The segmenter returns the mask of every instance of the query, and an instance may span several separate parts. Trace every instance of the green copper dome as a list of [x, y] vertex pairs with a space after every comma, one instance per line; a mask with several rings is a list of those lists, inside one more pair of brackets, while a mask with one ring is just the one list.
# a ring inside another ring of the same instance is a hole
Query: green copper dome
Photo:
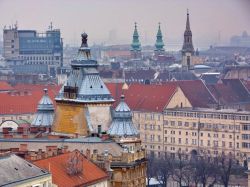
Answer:
[[135, 26], [133, 36], [133, 40], [131, 45], [132, 49], [130, 50], [137, 51], [141, 51], [141, 45], [139, 39], [139, 35], [137, 29], [137, 23], [135, 23]]
[[156, 37], [156, 41], [155, 45], [156, 51], [164, 51], [164, 47], [163, 49], [164, 45], [163, 38], [161, 30], [160, 23], [159, 24], [158, 31]]

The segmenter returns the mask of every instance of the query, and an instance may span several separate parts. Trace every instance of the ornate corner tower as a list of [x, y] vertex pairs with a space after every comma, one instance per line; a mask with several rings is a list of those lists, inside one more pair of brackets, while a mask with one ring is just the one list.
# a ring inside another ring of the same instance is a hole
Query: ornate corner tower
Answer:
[[192, 70], [193, 68], [192, 57], [193, 57], [195, 52], [192, 41], [192, 32], [190, 28], [189, 13], [187, 9], [186, 31], [185, 29], [184, 36], [184, 41], [182, 49], [182, 68], [185, 70]]
[[48, 94], [48, 90], [46, 89], [44, 89], [44, 94], [40, 101], [39, 101], [36, 114], [35, 115], [34, 119], [31, 124], [33, 125], [31, 126], [46, 126], [48, 127], [52, 125], [54, 117], [54, 108], [53, 103], [49, 97]]
[[158, 31], [156, 36], [155, 51], [155, 55], [159, 55], [165, 52], [163, 38], [162, 34], [161, 29], [160, 23], [159, 22]]
[[127, 137], [137, 137], [139, 134], [136, 128], [133, 123], [132, 118], [132, 113], [130, 109], [126, 103], [125, 102], [125, 98], [123, 94], [121, 97], [121, 100], [119, 104], [115, 109], [113, 115], [113, 119], [110, 127], [108, 131], [108, 134], [112, 135], [110, 136]]
[[133, 40], [131, 46], [131, 58], [134, 59], [140, 59], [142, 58], [141, 51], [141, 44], [139, 40], [139, 35], [137, 29], [137, 23], [135, 23], [135, 26], [133, 36]]
[[111, 118], [110, 107], [114, 101], [109, 91], [100, 77], [97, 69], [98, 65], [97, 61], [91, 58], [91, 53], [87, 43], [87, 39], [88, 35], [84, 33], [80, 36], [82, 36], [82, 43], [80, 48], [79, 48], [77, 57], [71, 62], [71, 73], [68, 79], [65, 84], [60, 91], [58, 96], [55, 98], [57, 105], [55, 116], [55, 120], [53, 124], [53, 131], [60, 133], [87, 135], [91, 132], [100, 133], [103, 131], [107, 131], [109, 126], [111, 122]]

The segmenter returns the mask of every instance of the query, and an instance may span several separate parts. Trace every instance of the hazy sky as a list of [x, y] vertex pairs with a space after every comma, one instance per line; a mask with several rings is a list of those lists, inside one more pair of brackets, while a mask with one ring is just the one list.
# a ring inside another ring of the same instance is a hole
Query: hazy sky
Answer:
[[[88, 33], [90, 43], [112, 42], [115, 43], [131, 43], [132, 37], [134, 22], [138, 22], [138, 27], [140, 38], [142, 44], [154, 44], [157, 30], [158, 22], [162, 22], [162, 30], [166, 47], [173, 45], [182, 45], [184, 31], [186, 18], [186, 9], [188, 8], [190, 12], [191, 27], [193, 34], [193, 40], [195, 47], [203, 47], [210, 44], [219, 43], [219, 37], [221, 43], [228, 42], [231, 35], [240, 34], [246, 29], [250, 35], [250, 0], [0, 0], [0, 30], [6, 25], [14, 24], [17, 20], [20, 29], [35, 29], [39, 31], [45, 31], [52, 20], [54, 27], [61, 29], [64, 42], [72, 44], [79, 45], [80, 41], [80, 34], [84, 31]], [[109, 40], [113, 37], [113, 42]]]

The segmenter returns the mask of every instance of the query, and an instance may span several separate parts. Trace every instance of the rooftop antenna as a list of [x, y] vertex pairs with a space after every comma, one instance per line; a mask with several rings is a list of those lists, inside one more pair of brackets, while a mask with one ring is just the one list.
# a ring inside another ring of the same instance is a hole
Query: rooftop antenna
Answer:
[[49, 30], [51, 30], [52, 32], [53, 26], [52, 21], [51, 23], [50, 21]]
[[16, 29], [17, 31], [18, 27], [18, 22], [16, 20], [16, 23], [14, 25], [14, 29]]

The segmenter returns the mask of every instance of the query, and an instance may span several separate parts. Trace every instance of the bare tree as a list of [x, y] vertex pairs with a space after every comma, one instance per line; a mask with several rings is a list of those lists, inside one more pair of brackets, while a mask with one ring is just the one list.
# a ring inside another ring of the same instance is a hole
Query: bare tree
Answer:
[[156, 166], [157, 168], [155, 158], [152, 154], [149, 154], [147, 160], [148, 160], [147, 165], [147, 173], [146, 171], [147, 175], [147, 182], [148, 184], [146, 185], [149, 185], [151, 179], [156, 176]]
[[230, 175], [231, 177], [233, 170], [234, 165], [235, 167], [235, 162], [232, 157], [231, 155], [219, 155], [218, 158], [219, 170], [219, 174], [220, 180], [225, 187], [228, 187], [230, 179]]
[[184, 181], [186, 170], [187, 165], [187, 161], [185, 159], [185, 155], [179, 151], [177, 154], [177, 157], [173, 162], [172, 179], [178, 183], [180, 187], [182, 187], [182, 184]]
[[171, 176], [172, 170], [172, 164], [171, 159], [167, 154], [164, 158], [162, 157], [156, 161], [157, 170], [156, 174], [157, 172], [157, 180], [162, 184], [163, 184], [164, 187], [167, 186], [167, 182], [170, 176]]

